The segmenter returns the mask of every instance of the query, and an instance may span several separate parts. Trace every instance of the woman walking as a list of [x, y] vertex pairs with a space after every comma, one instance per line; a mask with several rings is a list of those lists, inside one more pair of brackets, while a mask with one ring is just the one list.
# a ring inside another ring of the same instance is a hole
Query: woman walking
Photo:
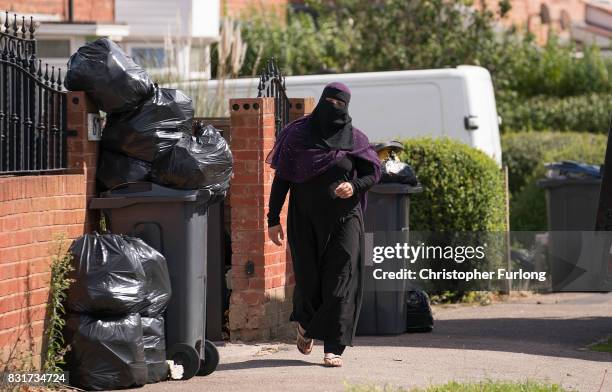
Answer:
[[324, 365], [332, 367], [342, 366], [342, 354], [346, 346], [351, 346], [360, 309], [363, 285], [363, 245], [364, 239], [363, 212], [366, 206], [366, 191], [380, 179], [380, 163], [366, 136], [352, 125], [348, 110], [351, 92], [343, 83], [332, 83], [326, 86], [317, 105], [312, 113], [289, 124], [278, 136], [275, 144], [266, 161], [276, 170], [269, 201], [268, 232], [270, 240], [281, 246], [284, 235], [279, 216], [287, 194], [290, 189], [287, 225], [287, 235], [292, 258], [296, 283], [293, 301], [293, 311], [290, 319], [297, 322], [297, 348], [304, 354], [311, 354], [315, 338], [324, 342]]

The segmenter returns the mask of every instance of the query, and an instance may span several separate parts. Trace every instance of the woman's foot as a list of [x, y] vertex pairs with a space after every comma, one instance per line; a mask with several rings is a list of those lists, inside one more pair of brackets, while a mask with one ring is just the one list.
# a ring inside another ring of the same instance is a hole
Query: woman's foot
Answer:
[[305, 331], [298, 322], [297, 329], [297, 333], [296, 344], [298, 349], [301, 353], [305, 355], [309, 355], [312, 351], [314, 344], [314, 340], [304, 336]]
[[341, 367], [343, 363], [342, 362], [342, 356], [331, 353], [325, 353], [324, 360], [324, 366], [327, 367]]

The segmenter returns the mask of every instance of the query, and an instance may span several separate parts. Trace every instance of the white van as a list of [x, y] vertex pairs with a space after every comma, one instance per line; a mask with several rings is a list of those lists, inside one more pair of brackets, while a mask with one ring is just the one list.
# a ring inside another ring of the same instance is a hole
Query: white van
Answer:
[[[400, 140], [419, 136], [446, 137], [460, 141], [484, 151], [501, 165], [501, 150], [499, 128], [499, 118], [497, 113], [492, 81], [488, 70], [475, 66], [460, 66], [456, 68], [440, 69], [299, 76], [286, 77], [286, 89], [288, 97], [313, 97], [317, 100], [326, 84], [336, 81], [346, 84], [352, 93], [349, 109], [354, 126], [366, 133], [371, 141]], [[259, 79], [231, 79], [225, 82], [226, 98], [256, 97]], [[216, 91], [218, 81], [199, 82], [207, 84], [207, 91]]]

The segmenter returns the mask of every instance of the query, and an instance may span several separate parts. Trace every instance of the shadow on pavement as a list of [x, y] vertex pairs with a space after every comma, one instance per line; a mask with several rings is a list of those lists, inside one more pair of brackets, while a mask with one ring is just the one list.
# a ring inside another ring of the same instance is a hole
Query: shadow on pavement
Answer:
[[582, 359], [601, 362], [608, 362], [612, 360], [612, 354], [595, 352], [585, 350], [586, 346], [612, 333], [612, 318], [604, 317], [590, 317], [569, 319], [549, 318], [502, 318], [480, 319], [435, 320], [433, 333], [406, 334], [393, 336], [357, 336], [357, 345], [461, 349], [472, 350], [485, 350]]
[[301, 360], [283, 359], [272, 359], [258, 358], [260, 359], [246, 360], [248, 361], [229, 363], [220, 363], [215, 371], [216, 372], [232, 370], [236, 370], [260, 368], [290, 367], [295, 366], [318, 366], [319, 364]]

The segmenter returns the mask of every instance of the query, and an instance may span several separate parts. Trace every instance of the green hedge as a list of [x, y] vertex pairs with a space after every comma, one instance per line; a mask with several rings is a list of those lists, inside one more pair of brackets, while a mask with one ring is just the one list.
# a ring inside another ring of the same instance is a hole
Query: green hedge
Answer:
[[605, 153], [607, 137], [603, 135], [598, 135], [574, 132], [513, 132], [502, 135], [502, 159], [504, 164], [508, 166], [509, 174], [509, 186], [511, 195], [510, 210], [510, 225], [512, 230], [519, 231], [538, 231], [547, 229], [547, 217], [544, 191], [535, 185], [537, 180], [545, 176], [545, 163], [563, 160], [574, 160], [594, 164], [599, 164], [603, 163]]
[[510, 93], [498, 94], [498, 110], [502, 120], [502, 131], [513, 130], [546, 130], [553, 129], [559, 131], [583, 131], [597, 133], [607, 133], [611, 112], [612, 93], [596, 93], [563, 98], [555, 97], [540, 96], [529, 98], [520, 98]]
[[448, 139], [438, 139], [421, 138], [404, 141], [405, 151], [402, 159], [413, 166], [424, 189], [422, 193], [414, 195], [411, 199], [410, 216], [411, 230], [426, 231], [475, 231], [501, 231], [505, 229], [505, 205], [503, 177], [499, 168], [493, 160], [483, 153], [462, 143]]

